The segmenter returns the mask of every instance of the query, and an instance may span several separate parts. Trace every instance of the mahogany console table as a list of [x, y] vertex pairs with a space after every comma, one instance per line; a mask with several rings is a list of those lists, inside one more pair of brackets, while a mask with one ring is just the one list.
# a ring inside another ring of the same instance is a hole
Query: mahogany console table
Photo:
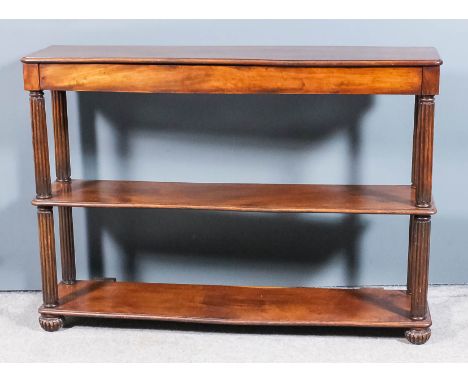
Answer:
[[[143, 319], [211, 323], [261, 325], [297, 325], [401, 328], [411, 343], [421, 344], [429, 340], [431, 321], [427, 301], [431, 214], [437, 212], [431, 197], [434, 113], [434, 97], [439, 91], [439, 69], [442, 62], [434, 48], [337, 47], [180, 47], [52, 46], [23, 58], [25, 90], [29, 91], [37, 193], [32, 205], [37, 206], [43, 291], [43, 304], [39, 310], [41, 327], [48, 331], [59, 330], [66, 316]], [[66, 91], [165, 93], [209, 93], [232, 94], [263, 93], [286, 94], [399, 94], [415, 96], [412, 168], [412, 178], [408, 185], [334, 185], [210, 184], [89, 180], [71, 180], [66, 98]], [[72, 207], [189, 209], [305, 213], [384, 214], [409, 215], [408, 281], [406, 290], [375, 288], [347, 289], [219, 286], [76, 280]], [[51, 182], [44, 96], [43, 90], [51, 90], [55, 148], [56, 182]], [[53, 207], [58, 209], [63, 282], [57, 283]]]

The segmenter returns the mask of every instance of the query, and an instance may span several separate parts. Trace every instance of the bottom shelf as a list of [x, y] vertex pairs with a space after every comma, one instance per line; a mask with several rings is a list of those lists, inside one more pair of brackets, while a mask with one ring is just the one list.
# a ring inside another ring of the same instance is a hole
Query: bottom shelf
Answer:
[[430, 315], [423, 321], [414, 321], [409, 318], [410, 297], [404, 291], [375, 288], [349, 289], [253, 287], [172, 284], [138, 283], [103, 281], [78, 281], [72, 285], [59, 284], [59, 306], [51, 308], [40, 307], [39, 312], [43, 314], [70, 316], [140, 319], [227, 324], [268, 325], [289, 325], [424, 328], [431, 326]]

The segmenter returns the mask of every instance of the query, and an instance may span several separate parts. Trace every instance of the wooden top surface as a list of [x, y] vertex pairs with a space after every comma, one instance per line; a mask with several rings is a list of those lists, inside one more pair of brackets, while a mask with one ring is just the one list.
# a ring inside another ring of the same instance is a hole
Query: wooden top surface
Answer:
[[141, 64], [183, 64], [206, 65], [239, 65], [316, 67], [331, 66], [353, 67], [416, 66], [437, 66], [443, 64], [436, 49], [431, 47], [384, 47], [292, 46], [52, 46], [23, 57], [22, 63], [68, 63]]

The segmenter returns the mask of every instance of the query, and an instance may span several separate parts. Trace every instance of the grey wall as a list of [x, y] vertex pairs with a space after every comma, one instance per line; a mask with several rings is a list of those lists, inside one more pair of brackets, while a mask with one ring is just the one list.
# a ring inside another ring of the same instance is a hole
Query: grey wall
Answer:
[[[224, 96], [98, 94], [69, 94], [69, 110], [73, 176], [89, 178], [211, 182], [338, 183], [405, 184], [409, 182], [410, 170], [413, 98], [404, 96]], [[38, 289], [40, 282], [35, 209], [29, 204], [34, 192], [32, 155], [27, 94], [22, 89], [21, 56], [51, 44], [232, 45], [354, 45], [436, 46], [443, 58], [441, 95], [437, 99], [434, 193], [439, 211], [433, 221], [431, 279], [433, 283], [468, 283], [468, 234], [468, 207], [463, 203], [467, 186], [466, 155], [468, 109], [466, 103], [468, 48], [459, 43], [468, 37], [468, 21], [166, 21], [0, 21], [0, 82], [2, 89], [0, 96], [0, 289]], [[370, 216], [252, 214], [142, 210], [76, 210], [75, 219], [78, 277], [113, 276], [144, 281], [289, 285], [333, 285], [400, 284], [405, 283], [408, 217]]]

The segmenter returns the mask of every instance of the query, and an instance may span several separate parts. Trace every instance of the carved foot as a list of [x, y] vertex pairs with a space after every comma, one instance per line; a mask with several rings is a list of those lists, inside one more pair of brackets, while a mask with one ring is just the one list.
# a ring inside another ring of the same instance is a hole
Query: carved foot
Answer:
[[64, 322], [63, 317], [53, 317], [40, 315], [39, 320], [40, 325], [45, 331], [52, 332], [56, 331], [63, 327]]
[[421, 345], [427, 342], [429, 339], [431, 335], [431, 330], [430, 328], [427, 328], [423, 329], [410, 329], [405, 332], [405, 336], [408, 341], [412, 344]]

